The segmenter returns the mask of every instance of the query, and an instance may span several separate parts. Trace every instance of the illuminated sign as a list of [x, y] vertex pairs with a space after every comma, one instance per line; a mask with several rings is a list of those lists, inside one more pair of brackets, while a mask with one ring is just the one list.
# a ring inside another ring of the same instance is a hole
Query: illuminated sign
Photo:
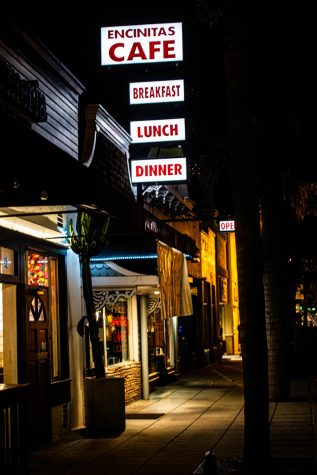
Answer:
[[160, 142], [185, 140], [185, 118], [178, 118], [176, 119], [150, 120], [151, 121], [134, 121], [130, 122], [130, 133], [133, 143]]
[[168, 182], [183, 181], [187, 181], [187, 172], [186, 157], [179, 157], [177, 158], [131, 160], [131, 177], [132, 183]]
[[236, 231], [235, 230], [235, 221], [231, 220], [226, 220], [228, 221], [219, 221], [219, 231], [226, 232]]
[[14, 250], [3, 247], [0, 247], [0, 274], [14, 275], [15, 273], [15, 261]]
[[125, 26], [121, 26], [105, 27], [101, 28], [101, 65], [117, 65], [156, 62], [183, 61], [182, 28], [182, 23], [163, 23], [161, 24], [152, 24]]
[[131, 105], [138, 104], [172, 102], [177, 102], [184, 101], [184, 80], [169, 80], [167, 81], [137, 82], [129, 84], [129, 91], [130, 103]]

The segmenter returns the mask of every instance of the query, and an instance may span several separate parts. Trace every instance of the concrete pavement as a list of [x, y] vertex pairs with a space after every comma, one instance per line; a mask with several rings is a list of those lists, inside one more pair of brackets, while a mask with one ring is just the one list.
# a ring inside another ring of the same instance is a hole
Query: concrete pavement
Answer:
[[[133, 475], [165, 475], [169, 474], [188, 475], [202, 472], [201, 463], [207, 450], [216, 454], [216, 467], [219, 474], [245, 474], [241, 462], [243, 450], [243, 428], [244, 424], [243, 405], [242, 371], [240, 358], [228, 357], [220, 363], [202, 369], [194, 370], [178, 377], [176, 381], [168, 385], [156, 388], [150, 395], [150, 399], [136, 401], [126, 407], [126, 430], [120, 434], [108, 433], [92, 434], [83, 429], [68, 433], [47, 447], [31, 452], [29, 463], [29, 475], [35, 475]], [[291, 396], [288, 401], [270, 404], [273, 469], [271, 473], [316, 474], [316, 451], [314, 427], [316, 412], [316, 405], [311, 396], [316, 389], [312, 389], [306, 377], [291, 380]]]

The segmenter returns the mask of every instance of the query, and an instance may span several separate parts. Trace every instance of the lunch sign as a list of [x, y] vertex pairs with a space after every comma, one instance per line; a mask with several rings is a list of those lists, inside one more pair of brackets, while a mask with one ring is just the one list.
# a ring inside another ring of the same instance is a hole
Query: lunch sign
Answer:
[[[107, 66], [150, 63], [155, 62], [183, 61], [182, 23], [166, 23], [107, 27], [101, 28], [101, 64]], [[131, 161], [131, 175], [132, 183], [139, 183], [187, 181], [187, 166], [185, 157], [163, 159], [143, 159]], [[130, 133], [132, 140], [132, 144], [174, 141], [174, 142], [185, 141], [185, 119], [180, 117], [175, 119], [164, 119], [137, 121], [130, 121]], [[129, 88], [130, 105], [136, 105], [158, 103], [180, 102], [184, 101], [184, 82], [181, 78], [172, 80], [130, 83]]]

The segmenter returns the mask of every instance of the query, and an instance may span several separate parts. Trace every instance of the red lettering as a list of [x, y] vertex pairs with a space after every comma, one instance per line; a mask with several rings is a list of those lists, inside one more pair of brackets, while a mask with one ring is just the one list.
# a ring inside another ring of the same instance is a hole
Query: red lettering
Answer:
[[163, 41], [163, 57], [166, 58], [174, 58], [176, 57], [175, 50], [175, 40], [171, 40], [167, 41]]
[[159, 169], [158, 174], [159, 176], [167, 174], [166, 173], [166, 165], [161, 164], [160, 166], [159, 164]]
[[170, 126], [170, 130], [171, 134], [169, 135], [178, 135], [178, 124], [174, 124], [176, 125], [172, 125]]
[[139, 165], [137, 165], [136, 168], [136, 176], [139, 177], [143, 175], [143, 167]]
[[138, 57], [143, 60], [145, 60], [147, 59], [141, 44], [140, 42], [137, 42], [133, 44], [130, 52], [127, 58], [127, 61], [131, 61]]
[[153, 41], [149, 42], [149, 59], [155, 59], [155, 53], [160, 51], [160, 42], [158, 41]]
[[114, 61], [119, 62], [124, 61], [124, 57], [122, 55], [121, 57], [117, 56], [116, 55], [116, 49], [122, 47], [120, 48], [124, 47], [124, 44], [122, 43], [119, 43], [112, 45], [109, 50], [109, 57]]
[[157, 175], [156, 170], [157, 172], [157, 166], [155, 165], [149, 165], [149, 171], [148, 175], [151, 176], [155, 176]]
[[182, 173], [182, 165], [180, 164], [175, 164], [175, 175], [181, 175]]

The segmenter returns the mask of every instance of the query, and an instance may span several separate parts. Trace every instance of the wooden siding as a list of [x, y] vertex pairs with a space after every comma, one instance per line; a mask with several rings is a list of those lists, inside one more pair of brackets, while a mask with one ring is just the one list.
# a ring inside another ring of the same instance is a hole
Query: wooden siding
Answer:
[[44, 95], [46, 100], [47, 116], [47, 122], [33, 122], [29, 120], [28, 126], [43, 137], [76, 159], [78, 159], [79, 136], [78, 127], [78, 114], [79, 96], [85, 90], [82, 85], [68, 70], [65, 66], [58, 61], [44, 45], [30, 35], [17, 29], [8, 23], [1, 24], [2, 36], [0, 43], [0, 54], [19, 75], [21, 79], [30, 80], [37, 80], [39, 84], [39, 89]]

